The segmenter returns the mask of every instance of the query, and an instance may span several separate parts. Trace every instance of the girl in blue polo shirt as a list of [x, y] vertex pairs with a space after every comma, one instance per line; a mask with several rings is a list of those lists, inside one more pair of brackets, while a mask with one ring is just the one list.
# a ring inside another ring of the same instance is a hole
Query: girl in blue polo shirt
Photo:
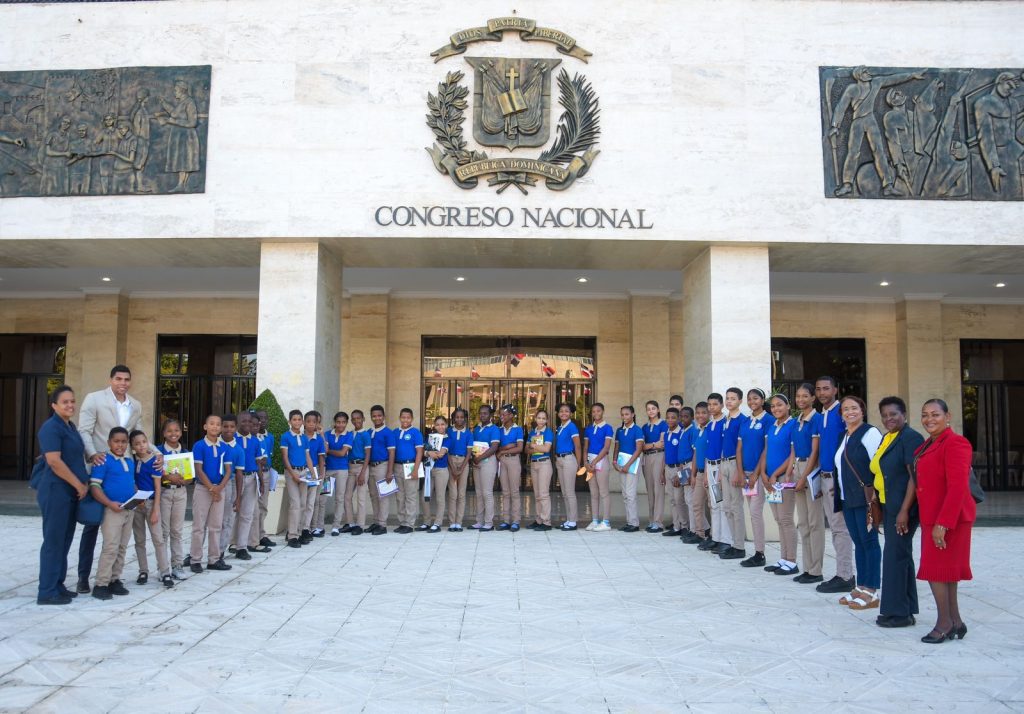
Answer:
[[521, 455], [523, 449], [524, 435], [522, 427], [516, 424], [517, 408], [511, 404], [505, 404], [500, 411], [499, 446], [497, 454], [499, 462], [499, 479], [502, 491], [502, 523], [498, 526], [498, 530], [508, 530], [515, 532], [520, 529], [521, 509], [521, 500], [520, 491], [522, 470]]
[[120, 579], [123, 570], [125, 555], [132, 529], [133, 512], [121, 509], [121, 505], [131, 499], [136, 490], [134, 461], [127, 455], [129, 444], [129, 432], [121, 427], [115, 427], [109, 432], [108, 443], [109, 452], [104, 462], [94, 466], [90, 478], [90, 486], [93, 497], [105, 506], [103, 521], [101, 525], [102, 549], [92, 595], [98, 599], [109, 600], [114, 595], [125, 595], [129, 593]]
[[140, 430], [134, 430], [129, 436], [131, 449], [136, 465], [136, 488], [140, 491], [152, 491], [153, 494], [145, 504], [140, 504], [134, 511], [132, 528], [139, 573], [137, 583], [144, 586], [148, 581], [148, 560], [146, 550], [146, 532], [148, 527], [156, 555], [159, 575], [165, 588], [172, 588], [174, 585], [160, 521], [162, 493], [161, 484], [163, 474], [161, 469], [155, 468], [157, 451], [151, 448], [145, 433]]
[[661, 418], [660, 407], [657, 401], [650, 400], [645, 404], [648, 421], [643, 427], [644, 443], [643, 469], [649, 506], [649, 524], [645, 531], [652, 533], [658, 533], [663, 531], [662, 520], [665, 493], [664, 474], [664, 451], [665, 435], [668, 429], [667, 425]]
[[779, 526], [781, 558], [776, 564], [764, 569], [779, 575], [799, 575], [796, 563], [796, 531], [793, 517], [795, 502], [793, 484], [787, 481], [793, 458], [793, 445], [792, 434], [797, 422], [790, 415], [790, 403], [788, 397], [781, 393], [773, 396], [769, 402], [774, 422], [768, 425], [765, 436], [765, 447], [759, 466], [762, 483], [767, 493], [782, 493], [782, 503], [770, 503], [772, 512]]
[[473, 455], [471, 460], [474, 467], [474, 480], [477, 502], [477, 522], [470, 527], [481, 532], [489, 532], [493, 530], [494, 512], [494, 484], [497, 474], [497, 460], [495, 456], [500, 440], [498, 429], [492, 422], [492, 408], [485, 403], [478, 409], [479, 423], [473, 429]]
[[534, 427], [529, 436], [529, 440], [526, 444], [526, 451], [530, 459], [531, 479], [534, 491], [536, 508], [536, 518], [530, 529], [541, 531], [551, 530], [551, 513], [550, 486], [552, 475], [552, 453], [554, 433], [548, 426], [548, 415], [546, 410], [540, 409], [534, 415]]
[[637, 501], [637, 490], [641, 459], [643, 454], [644, 435], [641, 429], [635, 424], [635, 409], [631, 405], [620, 408], [621, 426], [616, 432], [615, 451], [612, 466], [622, 479], [621, 489], [626, 513], [626, 525], [619, 529], [625, 532], [639, 532], [639, 521]]
[[581, 456], [579, 427], [571, 420], [576, 408], [568, 403], [561, 403], [557, 410], [559, 421], [555, 439], [555, 450], [556, 466], [560, 487], [566, 510], [566, 519], [559, 528], [564, 531], [577, 530], [578, 504], [575, 492], [575, 484]]
[[469, 475], [469, 455], [471, 451], [472, 434], [467, 427], [469, 418], [466, 409], [456, 408], [452, 414], [452, 427], [448, 433], [448, 465], [449, 477], [448, 502], [449, 532], [462, 532]]
[[803, 572], [793, 580], [801, 584], [821, 583], [824, 579], [822, 574], [825, 546], [825, 521], [824, 512], [815, 495], [822, 493], [818, 466], [821, 414], [815, 410], [815, 390], [813, 384], [805, 383], [798, 387], [795, 393], [795, 404], [800, 411], [796, 425], [792, 432], [794, 458], [789, 479], [796, 484], [794, 494], [803, 561]]
[[743, 494], [746, 498], [751, 520], [751, 525], [755, 546], [755, 553], [741, 562], [742, 567], [759, 567], [765, 565], [764, 551], [765, 547], [764, 507], [765, 499], [765, 490], [759, 484], [758, 465], [764, 448], [766, 431], [771, 421], [771, 417], [765, 410], [765, 393], [760, 388], [753, 388], [747, 392], [747, 404], [751, 411], [750, 417], [744, 417], [740, 426], [736, 452], [737, 472], [744, 477]]
[[614, 429], [604, 421], [604, 405], [597, 401], [591, 408], [592, 423], [584, 430], [584, 447], [587, 453], [587, 469], [591, 503], [592, 521], [586, 530], [596, 532], [610, 531], [610, 492], [609, 485], [610, 461], [609, 456], [614, 439]]
[[[444, 416], [438, 415], [434, 421], [433, 434], [428, 436], [426, 452], [433, 463], [430, 473], [431, 477], [431, 499], [433, 503], [433, 522], [428, 526], [429, 512], [418, 529], [432, 533], [439, 532], [443, 523], [448, 496], [449, 485], [454, 488], [455, 484], [450, 482], [448, 454], [450, 441], [447, 431], [448, 422]], [[439, 448], [433, 448], [435, 443], [439, 441]], [[453, 514], [449, 514], [449, 523], [451, 518]], [[433, 435], [440, 435], [439, 439]]]

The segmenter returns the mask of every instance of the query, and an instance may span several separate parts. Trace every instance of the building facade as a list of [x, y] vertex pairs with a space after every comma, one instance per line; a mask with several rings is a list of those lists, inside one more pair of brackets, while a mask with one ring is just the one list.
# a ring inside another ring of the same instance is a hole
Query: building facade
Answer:
[[[398, 2], [169, 0], [149, 2], [0, 5], [0, 448], [3, 478], [26, 478], [48, 385], [65, 380], [83, 392], [104, 386], [110, 365], [126, 362], [153, 429], [164, 416], [184, 417], [188, 433], [205, 412], [241, 408], [268, 387], [285, 409], [413, 408], [423, 416], [507, 399], [531, 411], [561, 401], [636, 406], [680, 392], [688, 405], [730, 386], [788, 389], [827, 372], [871, 404], [892, 393], [905, 397], [913, 414], [926, 398], [942, 395], [977, 448], [976, 469], [990, 490], [1021, 489], [1024, 434], [1020, 357], [1024, 349], [1024, 106], [1018, 33], [1024, 2], [569, 2], [522, 5]], [[78, 127], [92, 143], [75, 150]]]

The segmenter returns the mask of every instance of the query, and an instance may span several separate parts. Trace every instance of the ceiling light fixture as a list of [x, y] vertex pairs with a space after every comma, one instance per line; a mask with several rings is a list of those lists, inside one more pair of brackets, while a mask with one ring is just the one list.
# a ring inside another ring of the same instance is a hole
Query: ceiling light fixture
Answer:
[[999, 282], [995, 284], [996, 289], [997, 288], [1002, 288], [1006, 286], [1007, 285], [1003, 282]]
[[106, 277], [102, 277], [101, 280], [104, 282], [110, 282], [112, 278], [104, 276]]
[[887, 281], [883, 280], [878, 284], [882, 287], [886, 287], [890, 285], [891, 284]]
[[453, 279], [457, 282], [463, 282], [467, 279], [463, 276], [457, 276]]
[[582, 276], [577, 278], [577, 282], [583, 284], [581, 283], [585, 283], [589, 282], [587, 277], [582, 277]]

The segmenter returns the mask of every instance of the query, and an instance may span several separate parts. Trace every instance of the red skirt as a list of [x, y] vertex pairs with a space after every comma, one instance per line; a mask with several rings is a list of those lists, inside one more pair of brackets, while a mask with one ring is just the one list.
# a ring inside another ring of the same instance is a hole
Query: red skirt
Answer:
[[958, 524], [955, 529], [947, 531], [945, 535], [946, 548], [941, 550], [936, 547], [932, 538], [932, 525], [922, 525], [921, 529], [922, 545], [920, 563], [917, 579], [934, 582], [956, 582], [973, 579], [970, 564], [971, 532], [973, 525], [969, 522]]

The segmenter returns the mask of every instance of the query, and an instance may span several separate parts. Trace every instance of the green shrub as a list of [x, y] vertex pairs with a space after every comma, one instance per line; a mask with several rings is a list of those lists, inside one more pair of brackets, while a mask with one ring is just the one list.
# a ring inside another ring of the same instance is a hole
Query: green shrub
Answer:
[[268, 418], [268, 432], [273, 434], [275, 441], [271, 464], [274, 469], [280, 473], [284, 474], [284, 469], [281, 454], [280, 445], [282, 435], [289, 430], [288, 421], [274, 394], [267, 388], [251, 403], [250, 409], [255, 411], [266, 410]]

